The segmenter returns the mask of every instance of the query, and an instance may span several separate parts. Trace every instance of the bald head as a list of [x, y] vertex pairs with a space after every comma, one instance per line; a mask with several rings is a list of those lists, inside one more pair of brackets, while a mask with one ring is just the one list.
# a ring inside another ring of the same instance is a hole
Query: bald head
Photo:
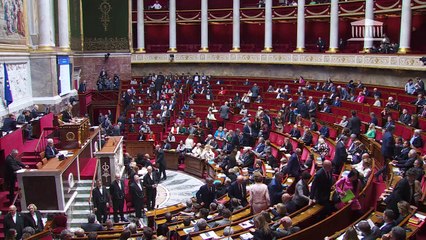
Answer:
[[326, 159], [323, 163], [323, 168], [327, 171], [331, 171], [332, 169], [332, 165], [331, 161], [327, 160]]
[[242, 182], [243, 184], [244, 179], [245, 178], [241, 175], [239, 175], [236, 180], [237, 182], [241, 184]]
[[290, 217], [286, 216], [286, 217], [281, 218], [280, 223], [284, 228], [288, 228], [292, 226], [292, 221]]

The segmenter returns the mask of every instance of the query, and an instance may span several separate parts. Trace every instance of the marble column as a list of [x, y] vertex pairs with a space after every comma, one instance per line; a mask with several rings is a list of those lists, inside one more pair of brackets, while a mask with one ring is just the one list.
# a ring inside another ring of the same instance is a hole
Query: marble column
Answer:
[[304, 15], [305, 9], [305, 0], [298, 0], [297, 7], [297, 43], [296, 50], [293, 52], [304, 52], [305, 48], [305, 19]]
[[169, 51], [167, 52], [177, 52], [176, 33], [176, 0], [170, 0], [169, 3]]
[[411, 0], [402, 0], [402, 11], [401, 18], [400, 37], [400, 41], [398, 53], [404, 54], [408, 52], [409, 52], [410, 48], [411, 32], [411, 23], [412, 19], [411, 6]]
[[69, 51], [70, 49], [70, 41], [69, 34], [70, 30], [69, 25], [70, 27], [69, 18], [69, 5], [68, 0], [58, 0], [58, 18], [59, 42], [59, 46], [61, 50], [65, 51]]
[[366, 0], [365, 5], [365, 15], [364, 40], [364, 47], [363, 52], [369, 52], [371, 48], [373, 45], [373, 39], [372, 41], [373, 35], [372, 26], [374, 19], [374, 0]]
[[326, 52], [332, 53], [336, 53], [338, 50], [338, 42], [339, 44], [338, 35], [339, 20], [338, 5], [338, 0], [331, 0], [330, 20], [330, 31], [329, 50]]
[[144, 29], [144, 0], [137, 0], [137, 47], [136, 52], [140, 53], [144, 53], [145, 52], [145, 48]]
[[265, 22], [264, 49], [261, 51], [264, 52], [272, 52], [272, 0], [266, 0], [265, 3]]
[[232, 48], [231, 52], [240, 52], [240, 0], [233, 0], [233, 50]]
[[38, 49], [41, 50], [52, 50], [55, 46], [55, 40], [53, 16], [53, 5], [51, 1], [49, 0], [38, 0], [37, 3], [38, 10], [39, 16], [38, 15], [39, 21], [39, 40]]
[[199, 52], [207, 52], [209, 51], [208, 46], [208, 0], [201, 0], [201, 50], [200, 48]]

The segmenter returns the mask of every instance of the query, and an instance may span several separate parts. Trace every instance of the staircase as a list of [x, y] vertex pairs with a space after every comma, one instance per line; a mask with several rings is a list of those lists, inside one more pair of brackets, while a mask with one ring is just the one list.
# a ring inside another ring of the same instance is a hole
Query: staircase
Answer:
[[78, 194], [73, 202], [67, 212], [68, 219], [68, 223], [70, 228], [76, 228], [80, 227], [82, 223], [87, 223], [87, 217], [90, 212], [90, 206], [88, 203], [92, 182], [92, 180], [81, 180], [78, 184], [77, 190]]

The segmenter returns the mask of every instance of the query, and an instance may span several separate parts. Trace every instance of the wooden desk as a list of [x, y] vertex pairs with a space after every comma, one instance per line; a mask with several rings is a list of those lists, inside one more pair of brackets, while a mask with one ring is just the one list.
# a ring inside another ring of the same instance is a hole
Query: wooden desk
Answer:
[[69, 149], [69, 154], [65, 159], [61, 161], [56, 157], [51, 159], [40, 169], [28, 169], [19, 171], [17, 174], [18, 183], [21, 190], [21, 206], [24, 210], [29, 203], [33, 203], [37, 205], [39, 210], [46, 212], [66, 212], [68, 205], [73, 199], [77, 193], [76, 190], [77, 184], [80, 179], [80, 173], [88, 163], [89, 161], [93, 160], [94, 143], [96, 142], [99, 136], [99, 128], [95, 128], [89, 132], [89, 141], [86, 141], [81, 148], [73, 149]]
[[175, 150], [164, 150], [164, 156], [166, 163], [166, 168], [172, 170], [178, 170], [179, 162], [179, 152], [178, 152]]
[[154, 141], [126, 141], [126, 152], [127, 152], [132, 156], [136, 156], [139, 154], [148, 154], [151, 156], [155, 155], [154, 154]]
[[201, 159], [202, 158], [195, 157], [189, 154], [185, 154], [185, 167], [184, 171], [195, 176], [199, 177], [203, 177], [204, 173], [205, 165], [205, 160]]

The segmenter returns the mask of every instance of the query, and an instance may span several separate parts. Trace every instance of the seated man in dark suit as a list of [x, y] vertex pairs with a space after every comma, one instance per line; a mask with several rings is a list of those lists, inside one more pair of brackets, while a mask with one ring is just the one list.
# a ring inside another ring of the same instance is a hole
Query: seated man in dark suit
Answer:
[[320, 135], [324, 136], [326, 138], [330, 137], [329, 136], [329, 129], [327, 125], [323, 125], [320, 129], [319, 131]]
[[376, 240], [380, 235], [380, 231], [378, 227], [375, 227], [371, 228], [371, 227], [367, 221], [363, 220], [364, 221], [361, 221], [357, 224], [358, 228], [362, 234], [363, 238], [361, 239], [366, 240]]
[[292, 129], [291, 129], [289, 133], [291, 137], [295, 138], [297, 139], [301, 137], [301, 135], [300, 131], [297, 126], [298, 125], [294, 125]]
[[13, 131], [17, 129], [16, 125], [17, 123], [15, 116], [13, 114], [9, 114], [8, 117], [4, 118], [3, 121], [3, 126], [2, 128], [3, 132], [8, 132]]
[[[292, 225], [292, 221], [290, 217], [286, 216], [287, 217], [283, 217], [279, 222], [278, 227], [277, 224], [273, 225], [272, 227], [274, 230], [274, 236], [277, 238], [281, 238], [287, 236], [288, 236], [299, 231], [300, 231], [300, 227]], [[281, 226], [282, 224], [283, 228], [278, 228], [280, 224]]]
[[72, 117], [72, 105], [68, 105], [65, 110], [61, 112], [62, 114], [62, 119], [60, 119], [64, 122], [69, 123], [71, 121]]
[[380, 236], [381, 236], [390, 232], [394, 226], [395, 227], [397, 225], [395, 221], [395, 214], [392, 210], [388, 209], [384, 211], [383, 216], [384, 223], [383, 224], [379, 229], [380, 229]]
[[59, 153], [57, 149], [55, 148], [53, 139], [49, 138], [47, 141], [47, 145], [45, 149], [45, 157], [48, 159], [54, 158]]
[[81, 228], [86, 232], [90, 232], [103, 231], [103, 228], [101, 224], [97, 223], [95, 223], [96, 217], [94, 214], [89, 214], [88, 219], [88, 223], [85, 223], [81, 225]]

